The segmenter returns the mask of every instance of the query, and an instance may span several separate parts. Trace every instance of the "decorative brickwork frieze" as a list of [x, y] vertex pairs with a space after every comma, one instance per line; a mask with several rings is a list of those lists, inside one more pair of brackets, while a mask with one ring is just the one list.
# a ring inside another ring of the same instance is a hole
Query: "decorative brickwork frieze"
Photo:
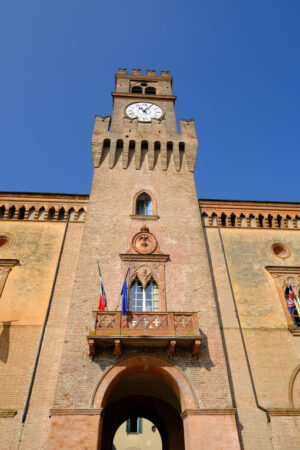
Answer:
[[89, 196], [86, 195], [49, 194], [21, 193], [8, 193], [2, 192], [0, 195], [0, 220], [11, 220], [34, 221], [38, 220], [45, 221], [67, 221], [68, 212], [70, 215], [70, 220], [76, 222], [85, 222], [87, 207]]
[[264, 229], [273, 229], [279, 228], [282, 230], [300, 230], [300, 204], [296, 203], [257, 202], [222, 200], [203, 200], [199, 199], [199, 205], [201, 212], [204, 227], [213, 227], [219, 225], [219, 227], [241, 228]]

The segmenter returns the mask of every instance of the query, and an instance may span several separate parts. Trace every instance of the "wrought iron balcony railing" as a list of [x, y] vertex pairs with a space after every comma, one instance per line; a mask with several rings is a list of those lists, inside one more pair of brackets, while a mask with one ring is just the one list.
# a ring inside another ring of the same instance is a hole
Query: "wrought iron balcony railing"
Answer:
[[197, 313], [189, 312], [129, 312], [127, 316], [123, 316], [121, 312], [101, 311], [93, 311], [93, 317], [88, 339], [90, 350], [90, 355], [94, 356], [97, 347], [105, 346], [106, 347], [113, 346], [115, 354], [119, 358], [123, 346], [135, 346], [166, 347], [169, 357], [172, 358], [176, 347], [192, 347], [192, 353], [193, 357], [198, 358], [201, 339], [198, 323]]

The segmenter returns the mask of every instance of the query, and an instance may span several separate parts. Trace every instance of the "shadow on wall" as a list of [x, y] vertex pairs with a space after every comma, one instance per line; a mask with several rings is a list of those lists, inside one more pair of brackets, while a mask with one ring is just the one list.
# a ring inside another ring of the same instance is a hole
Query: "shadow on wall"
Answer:
[[212, 367], [216, 366], [215, 365], [213, 361], [211, 360], [209, 351], [208, 340], [206, 335], [202, 332], [201, 331], [201, 336], [202, 338], [200, 348], [200, 358], [199, 356], [200, 367], [204, 367], [206, 370], [210, 371]]
[[0, 337], [0, 360], [5, 363], [7, 362], [9, 351], [9, 339], [10, 329], [12, 321], [4, 321], [3, 323], [2, 321], [3, 328]]

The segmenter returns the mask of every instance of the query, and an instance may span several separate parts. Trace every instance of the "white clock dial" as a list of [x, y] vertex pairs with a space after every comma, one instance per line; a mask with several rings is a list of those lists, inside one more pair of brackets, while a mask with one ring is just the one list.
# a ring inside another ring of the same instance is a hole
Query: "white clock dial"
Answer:
[[151, 103], [145, 102], [139, 102], [137, 103], [133, 103], [129, 105], [126, 109], [126, 114], [131, 118], [137, 118], [139, 121], [144, 122], [150, 122], [154, 118], [159, 119], [162, 115], [162, 109], [156, 105]]

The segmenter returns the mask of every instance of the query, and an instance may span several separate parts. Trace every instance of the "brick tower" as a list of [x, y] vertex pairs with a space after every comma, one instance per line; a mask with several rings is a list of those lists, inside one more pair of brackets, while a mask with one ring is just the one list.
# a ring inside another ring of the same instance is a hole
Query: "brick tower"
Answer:
[[[121, 68], [116, 75], [112, 118], [96, 116], [92, 142], [94, 175], [69, 311], [54, 404], [51, 410], [51, 427], [47, 448], [111, 449], [113, 436], [119, 425], [131, 416], [145, 417], [153, 421], [160, 432], [164, 449], [202, 449], [225, 448], [240, 448], [212, 285], [193, 174], [198, 144], [193, 120], [179, 120], [180, 134], [177, 129], [174, 106], [176, 98], [172, 93], [172, 79], [167, 71], [158, 75], [152, 70], [143, 75], [138, 69], [129, 74]], [[107, 298], [107, 311], [97, 311], [100, 291], [97, 262], [100, 266]], [[126, 315], [121, 313], [122, 303], [120, 292], [127, 272], [128, 303]]]

